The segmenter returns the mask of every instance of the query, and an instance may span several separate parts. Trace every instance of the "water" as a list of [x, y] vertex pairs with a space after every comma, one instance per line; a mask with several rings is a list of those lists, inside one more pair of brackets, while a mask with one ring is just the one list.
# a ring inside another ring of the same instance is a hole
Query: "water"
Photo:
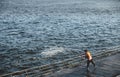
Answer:
[[88, 49], [93, 53], [101, 50], [108, 49], [113, 46], [119, 46], [120, 44], [120, 1], [118, 0], [64, 0], [12, 0], [0, 0], [0, 74], [11, 72], [19, 70], [45, 64], [52, 63], [65, 59], [78, 55], [78, 53], [81, 53], [84, 49]]

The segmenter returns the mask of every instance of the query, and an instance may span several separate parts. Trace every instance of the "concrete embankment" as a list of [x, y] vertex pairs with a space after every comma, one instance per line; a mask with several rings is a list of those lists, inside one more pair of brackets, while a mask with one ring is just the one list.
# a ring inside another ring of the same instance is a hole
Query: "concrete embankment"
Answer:
[[91, 65], [90, 64], [90, 69], [88, 70], [86, 69], [86, 65], [79, 66], [71, 69], [64, 69], [60, 70], [60, 71], [46, 77], [120, 77], [120, 53], [119, 53], [117, 54], [116, 54], [106, 57], [103, 58], [95, 61], [96, 63], [96, 67], [95, 68]]
[[[86, 74], [82, 74], [86, 72], [85, 70], [85, 66], [84, 66], [86, 61], [85, 60], [85, 59], [80, 56], [76, 56], [76, 57], [61, 61], [62, 62], [59, 62], [51, 64], [40, 66], [35, 67], [19, 71], [12, 73], [5, 74], [0, 76], [1, 77], [6, 77], [10, 76], [13, 77], [11, 76], [20, 77], [26, 77], [24, 76], [31, 77], [42, 77], [46, 76], [50, 77], [48, 76], [61, 77], [79, 77], [77, 76], [81, 75], [81, 77], [85, 75]], [[107, 74], [110, 75], [108, 74], [114, 72], [110, 70], [113, 68], [115, 68], [113, 69], [120, 73], [120, 63], [119, 61], [120, 57], [119, 59], [120, 54], [118, 53], [120, 53], [119, 49], [113, 49], [111, 50], [99, 52], [100, 53], [93, 56], [96, 62], [97, 68], [98, 70], [96, 74], [95, 74], [97, 77], [106, 75], [105, 77], [107, 77], [107, 75]], [[78, 74], [79, 73], [80, 74], [76, 75], [75, 76], [76, 70]], [[67, 75], [65, 72], [66, 69]], [[59, 72], [59, 73], [57, 72], [58, 70]], [[119, 74], [114, 74], [117, 75]], [[117, 67], [117, 71], [116, 69]], [[93, 75], [92, 77], [94, 77]], [[67, 70], [68, 69], [70, 70]], [[63, 72], [60, 72], [61, 71]], [[73, 72], [70, 72], [71, 71]], [[89, 74], [89, 71], [88, 72]], [[98, 76], [97, 75], [98, 73]], [[109, 77], [111, 76], [108, 76]]]

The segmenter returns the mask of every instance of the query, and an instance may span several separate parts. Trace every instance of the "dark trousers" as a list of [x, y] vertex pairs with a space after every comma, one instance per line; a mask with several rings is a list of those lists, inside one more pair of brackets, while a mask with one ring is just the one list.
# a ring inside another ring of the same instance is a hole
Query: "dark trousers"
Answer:
[[91, 60], [87, 60], [87, 68], [88, 68], [90, 63], [92, 63], [95, 67], [95, 64], [92, 58]]

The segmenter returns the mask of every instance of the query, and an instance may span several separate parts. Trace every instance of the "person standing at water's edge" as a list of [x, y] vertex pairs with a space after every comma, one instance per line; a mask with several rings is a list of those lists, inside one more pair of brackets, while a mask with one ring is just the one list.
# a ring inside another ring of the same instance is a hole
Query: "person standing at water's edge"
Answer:
[[84, 50], [85, 54], [85, 58], [87, 58], [87, 69], [89, 69], [89, 65], [91, 62], [94, 66], [95, 68], [95, 63], [94, 62], [91, 54], [90, 51], [86, 50]]

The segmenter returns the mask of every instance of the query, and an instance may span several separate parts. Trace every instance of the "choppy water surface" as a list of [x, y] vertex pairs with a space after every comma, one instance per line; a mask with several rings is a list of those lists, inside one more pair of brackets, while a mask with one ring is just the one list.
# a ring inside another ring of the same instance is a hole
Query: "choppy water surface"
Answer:
[[20, 70], [31, 67], [45, 64], [52, 63], [65, 59], [75, 56], [79, 53], [85, 49], [88, 49], [92, 51], [92, 53], [96, 52], [100, 50], [107, 49], [110, 47], [115, 46], [119, 46], [120, 44], [120, 1], [118, 0], [65, 0], [0, 0], [0, 74], [16, 71], [16, 70]]

